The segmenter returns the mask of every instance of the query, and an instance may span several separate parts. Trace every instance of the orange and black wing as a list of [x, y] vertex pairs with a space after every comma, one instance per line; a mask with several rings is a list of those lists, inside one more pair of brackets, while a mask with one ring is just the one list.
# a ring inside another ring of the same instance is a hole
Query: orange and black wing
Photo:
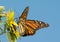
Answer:
[[28, 25], [24, 22], [22, 22], [18, 24], [20, 29], [20, 35], [23, 36], [27, 36], [32, 35], [36, 32], [35, 31], [32, 27]]
[[18, 21], [17, 22], [19, 25], [20, 21], [24, 21], [22, 22], [26, 21], [29, 8], [30, 7], [26, 7], [23, 12], [21, 16], [20, 16]]
[[29, 36], [35, 34], [35, 30], [31, 27], [28, 25], [26, 23], [24, 27], [25, 29], [24, 35], [21, 36]]
[[20, 25], [24, 26], [22, 27], [24, 28], [21, 28], [25, 30], [24, 35], [21, 36], [25, 36], [34, 35], [35, 34], [36, 30], [43, 28], [50, 26], [49, 25], [41, 21], [33, 20], [27, 20], [26, 20], [24, 25], [24, 23]]
[[21, 18], [25, 20], [26, 20], [29, 8], [30, 7], [26, 7], [23, 12], [21, 16], [18, 18], [21, 19]]
[[35, 30], [47, 27], [50, 26], [46, 23], [41, 21], [33, 20], [26, 20], [26, 25], [28, 25], [34, 29]]

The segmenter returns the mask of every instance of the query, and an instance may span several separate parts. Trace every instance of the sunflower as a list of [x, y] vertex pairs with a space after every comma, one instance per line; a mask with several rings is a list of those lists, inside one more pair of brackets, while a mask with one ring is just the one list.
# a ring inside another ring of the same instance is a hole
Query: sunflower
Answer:
[[[20, 36], [19, 33], [17, 29], [16, 26], [18, 26], [17, 23], [14, 21], [14, 11], [10, 11], [10, 9], [6, 15], [6, 22], [5, 22], [5, 28], [7, 28], [8, 33], [7, 34], [9, 34], [7, 35], [9, 40], [10, 40], [9, 42], [12, 42], [12, 41], [15, 42], [16, 38], [19, 38]], [[11, 40], [13, 40], [11, 41]]]

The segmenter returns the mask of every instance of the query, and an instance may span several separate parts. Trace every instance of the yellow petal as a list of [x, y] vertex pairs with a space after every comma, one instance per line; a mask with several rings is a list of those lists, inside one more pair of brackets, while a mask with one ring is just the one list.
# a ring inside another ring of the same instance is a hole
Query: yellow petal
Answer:
[[17, 31], [16, 29], [15, 34], [17, 38], [20, 37], [18, 30]]
[[13, 20], [14, 20], [14, 11], [10, 12], [10, 19]]
[[18, 26], [16, 22], [14, 22], [12, 23], [16, 26]]

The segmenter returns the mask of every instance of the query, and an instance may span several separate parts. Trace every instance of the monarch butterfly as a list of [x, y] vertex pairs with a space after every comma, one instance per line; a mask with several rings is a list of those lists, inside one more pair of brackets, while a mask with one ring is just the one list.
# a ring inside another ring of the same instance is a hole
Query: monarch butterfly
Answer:
[[20, 35], [24, 37], [25, 36], [34, 35], [37, 30], [42, 28], [50, 26], [48, 24], [41, 21], [35, 20], [27, 20], [27, 16], [29, 8], [30, 7], [26, 7], [22, 14], [19, 18], [18, 22], [17, 22], [20, 29]]

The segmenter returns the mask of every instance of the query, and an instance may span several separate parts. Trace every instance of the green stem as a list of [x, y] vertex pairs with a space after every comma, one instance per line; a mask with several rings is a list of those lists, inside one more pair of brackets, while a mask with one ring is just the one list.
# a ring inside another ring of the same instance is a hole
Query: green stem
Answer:
[[8, 41], [9, 42], [16, 42], [16, 38], [9, 32], [7, 32], [7, 35], [8, 39], [7, 37]]

